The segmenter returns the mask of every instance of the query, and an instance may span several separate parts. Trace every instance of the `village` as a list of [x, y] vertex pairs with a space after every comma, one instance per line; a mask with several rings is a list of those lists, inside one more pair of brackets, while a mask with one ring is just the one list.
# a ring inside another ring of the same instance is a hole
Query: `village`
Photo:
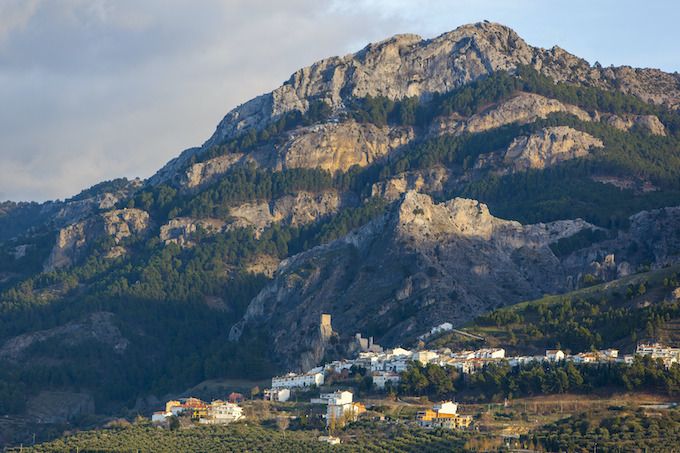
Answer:
[[[660, 360], [669, 369], [673, 363], [680, 363], [680, 349], [657, 343], [638, 343], [635, 353], [622, 355], [615, 348], [568, 354], [559, 349], [548, 349], [543, 355], [523, 356], [507, 356], [504, 348], [488, 348], [454, 351], [448, 348], [434, 350], [424, 349], [384, 348], [374, 342], [372, 338], [363, 338], [358, 332], [354, 338], [359, 353], [353, 358], [332, 361], [301, 373], [292, 372], [271, 378], [271, 386], [258, 393], [258, 399], [272, 403], [304, 403], [315, 411], [328, 435], [319, 436], [319, 440], [333, 444], [341, 441], [334, 434], [348, 423], [356, 421], [371, 410], [370, 405], [355, 400], [355, 394], [348, 385], [343, 387], [343, 379], [360, 369], [365, 377], [370, 377], [370, 388], [375, 392], [385, 394], [397, 388], [400, 383], [402, 375], [413, 364], [424, 366], [432, 364], [442, 367], [451, 367], [463, 376], [474, 374], [495, 363], [506, 363], [513, 368], [541, 362], [572, 362], [576, 364], [633, 363], [635, 356], [646, 356]], [[242, 394], [233, 392], [225, 400], [217, 399], [209, 403], [193, 397], [168, 401], [163, 411], [155, 412], [152, 416], [152, 424], [169, 427], [180, 419], [189, 424], [223, 425], [248, 419], [241, 404], [246, 400]], [[417, 411], [411, 418], [411, 423], [424, 429], [439, 428], [454, 430], [474, 429], [473, 416], [458, 412], [459, 402], [445, 400], [431, 404], [429, 408]], [[421, 341], [430, 337], [454, 330], [450, 322], [433, 327], [427, 334], [420, 337]], [[330, 316], [324, 315], [321, 322], [330, 323]]]

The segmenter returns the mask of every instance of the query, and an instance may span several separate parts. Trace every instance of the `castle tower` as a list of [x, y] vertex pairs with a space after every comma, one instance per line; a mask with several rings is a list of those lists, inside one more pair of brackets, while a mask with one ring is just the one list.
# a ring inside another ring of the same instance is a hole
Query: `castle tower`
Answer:
[[320, 331], [322, 340], [327, 340], [331, 337], [332, 333], [331, 316], [330, 314], [322, 313], [320, 320]]

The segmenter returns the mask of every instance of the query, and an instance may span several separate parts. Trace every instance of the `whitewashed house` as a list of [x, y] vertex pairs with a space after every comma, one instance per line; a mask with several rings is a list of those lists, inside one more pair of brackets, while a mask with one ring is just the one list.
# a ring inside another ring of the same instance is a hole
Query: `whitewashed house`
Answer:
[[565, 355], [563, 351], [561, 350], [556, 349], [552, 349], [550, 350], [546, 350], [545, 355], [546, 360], [553, 362], [556, 362], [561, 361], [565, 359]]
[[292, 372], [282, 376], [272, 377], [272, 389], [289, 388], [301, 388], [324, 385], [324, 375], [323, 371], [319, 371], [318, 368], [302, 374], [292, 373]]
[[264, 399], [267, 400], [279, 402], [285, 402], [289, 401], [291, 394], [290, 388], [277, 388], [275, 389], [264, 389]]
[[200, 418], [199, 423], [204, 424], [228, 424], [244, 418], [242, 408], [236, 404], [231, 403], [219, 400], [215, 400], [207, 407], [206, 416]]
[[393, 386], [397, 385], [400, 381], [400, 375], [394, 372], [386, 371], [379, 372], [373, 373], [372, 377], [374, 386], [378, 389], [384, 389], [388, 382]]

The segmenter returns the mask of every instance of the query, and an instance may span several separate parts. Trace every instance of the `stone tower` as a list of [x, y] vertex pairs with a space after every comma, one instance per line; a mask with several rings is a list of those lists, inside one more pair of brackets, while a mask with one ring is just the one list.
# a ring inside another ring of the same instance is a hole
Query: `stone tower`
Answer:
[[332, 336], [331, 315], [322, 312], [320, 320], [320, 331], [321, 337], [323, 341], [326, 341]]

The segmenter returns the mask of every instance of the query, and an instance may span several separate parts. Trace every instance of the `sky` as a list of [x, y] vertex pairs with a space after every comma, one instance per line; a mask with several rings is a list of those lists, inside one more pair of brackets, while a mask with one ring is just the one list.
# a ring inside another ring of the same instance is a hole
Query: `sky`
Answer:
[[326, 57], [354, 52], [369, 43], [400, 33], [416, 33], [428, 39], [467, 23], [489, 20], [511, 26], [531, 45], [548, 48], [557, 45], [593, 63], [655, 67], [671, 72], [680, 70], [680, 26], [680, 2], [673, 0], [425, 0], [285, 0], [0, 0], [0, 200], [35, 201], [66, 198], [100, 181], [121, 177], [148, 177], [184, 149], [202, 144], [229, 110], [255, 96], [276, 88], [296, 70]]

